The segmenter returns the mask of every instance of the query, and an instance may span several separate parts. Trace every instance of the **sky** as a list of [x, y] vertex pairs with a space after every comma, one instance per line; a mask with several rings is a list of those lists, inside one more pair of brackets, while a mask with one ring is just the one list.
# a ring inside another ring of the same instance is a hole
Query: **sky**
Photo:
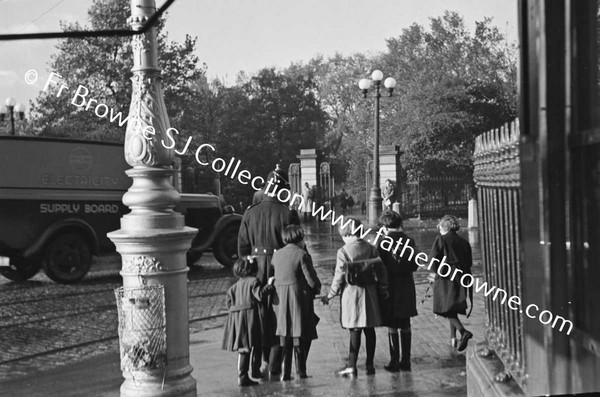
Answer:
[[[207, 63], [209, 79], [219, 78], [229, 85], [234, 84], [239, 70], [252, 74], [264, 67], [285, 68], [293, 62], [307, 61], [317, 55], [332, 56], [337, 52], [347, 55], [357, 52], [375, 54], [386, 50], [386, 39], [399, 36], [403, 29], [414, 23], [428, 26], [430, 17], [440, 17], [445, 10], [456, 11], [464, 17], [467, 27], [473, 29], [476, 22], [488, 16], [512, 42], [517, 40], [517, 0], [287, 0], [176, 0], [171, 6], [165, 28], [171, 40], [182, 41], [186, 34], [197, 37], [197, 54], [201, 63]], [[48, 64], [58, 40], [28, 40], [26, 41], [0, 42], [0, 105], [10, 95], [26, 105], [38, 95], [49, 73]], [[60, 21], [87, 23], [87, 11], [93, 0], [0, 0], [0, 34], [60, 31]], [[24, 75], [29, 69], [36, 69], [39, 77], [38, 84], [29, 85], [25, 82]], [[157, 6], [163, 5], [164, 0], [157, 0]]]

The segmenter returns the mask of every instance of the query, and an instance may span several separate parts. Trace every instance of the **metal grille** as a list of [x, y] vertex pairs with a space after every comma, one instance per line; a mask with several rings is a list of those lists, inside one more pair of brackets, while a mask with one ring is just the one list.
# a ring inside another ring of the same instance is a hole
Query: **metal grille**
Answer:
[[402, 193], [402, 213], [410, 217], [423, 217], [427, 218], [438, 217], [448, 214], [463, 217], [467, 215], [468, 209], [468, 202], [471, 195], [473, 177], [469, 174], [462, 176], [444, 176], [423, 178], [416, 181], [409, 181], [402, 183], [401, 189]]
[[130, 372], [135, 371], [166, 368], [166, 337], [164, 291], [163, 285], [153, 285], [155, 286], [127, 287], [120, 287], [115, 290], [118, 312], [119, 325], [118, 329], [120, 344], [121, 370]]
[[[521, 264], [519, 260], [520, 240], [520, 182], [519, 143], [520, 133], [518, 120], [499, 128], [477, 136], [474, 154], [474, 179], [476, 183], [478, 196], [478, 215], [480, 223], [481, 245], [485, 280], [488, 284], [506, 290], [508, 297], [515, 295], [521, 296]], [[502, 304], [500, 299], [493, 300], [491, 293], [485, 300], [486, 316], [486, 337], [491, 348], [502, 362], [506, 370], [524, 390], [526, 379], [522, 325], [523, 315], [517, 310], [510, 309], [506, 303]]]

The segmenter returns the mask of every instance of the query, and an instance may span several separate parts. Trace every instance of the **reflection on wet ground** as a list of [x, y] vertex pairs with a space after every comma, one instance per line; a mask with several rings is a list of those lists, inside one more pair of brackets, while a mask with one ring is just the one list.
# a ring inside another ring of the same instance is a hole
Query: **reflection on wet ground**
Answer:
[[[320, 260], [334, 259], [336, 251], [344, 244], [338, 232], [337, 226], [333, 226], [328, 222], [323, 222], [311, 221], [301, 224], [305, 230], [307, 243], [311, 254], [317, 261]], [[422, 252], [429, 253], [434, 242], [439, 233], [433, 222], [421, 222], [422, 226], [413, 227], [409, 226], [405, 227], [405, 232], [414, 239], [418, 250]], [[473, 252], [473, 258], [474, 266], [480, 265], [481, 259], [481, 253], [479, 243], [478, 229], [467, 229], [466, 227], [459, 230], [458, 234], [470, 242]], [[372, 235], [375, 235], [376, 230], [372, 230]]]

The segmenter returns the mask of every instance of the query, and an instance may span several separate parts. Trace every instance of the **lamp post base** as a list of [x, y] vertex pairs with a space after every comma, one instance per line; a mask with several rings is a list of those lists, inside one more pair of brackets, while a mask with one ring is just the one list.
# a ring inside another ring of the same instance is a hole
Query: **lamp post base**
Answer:
[[[196, 396], [196, 382], [191, 375], [192, 371], [189, 361], [189, 314], [188, 310], [186, 253], [191, 246], [191, 242], [197, 233], [197, 229], [186, 227], [184, 217], [172, 210], [180, 196], [169, 183], [174, 171], [166, 168], [136, 167], [125, 172], [133, 179], [133, 183], [123, 197], [123, 203], [131, 208], [131, 212], [121, 217], [121, 229], [106, 234], [115, 245], [122, 258], [121, 274], [124, 288], [131, 289], [162, 285], [164, 289], [164, 321], [161, 325], [160, 315], [151, 310], [130, 308], [128, 318], [137, 320], [124, 323], [119, 335], [122, 361], [131, 356], [124, 348], [134, 342], [147, 350], [148, 361], [159, 357], [153, 347], [158, 345], [146, 345], [146, 340], [151, 340], [149, 335], [164, 331], [166, 368], [145, 368], [135, 371], [123, 370], [125, 380], [121, 387], [121, 397], [137, 397]], [[148, 306], [157, 300], [148, 300]]]
[[370, 192], [369, 201], [369, 205], [368, 222], [369, 226], [374, 226], [376, 225], [380, 215], [382, 207], [381, 189], [376, 187], [372, 187]]
[[193, 397], [197, 396], [196, 380], [190, 375], [192, 369], [190, 366], [187, 373], [176, 379], [172, 378], [163, 380], [160, 376], [149, 379], [145, 378], [139, 379], [129, 374], [126, 378], [120, 389], [120, 397], [128, 396], [135, 397], [158, 397], [185, 396]]

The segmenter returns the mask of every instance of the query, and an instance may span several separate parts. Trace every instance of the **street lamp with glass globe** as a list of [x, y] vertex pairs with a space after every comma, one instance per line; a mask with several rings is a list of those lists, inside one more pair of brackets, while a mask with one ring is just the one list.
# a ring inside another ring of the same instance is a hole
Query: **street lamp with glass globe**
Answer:
[[[374, 164], [373, 183], [370, 193], [369, 200], [368, 225], [376, 225], [382, 205], [382, 201], [380, 183], [379, 146], [379, 130], [380, 108], [379, 103], [381, 95], [380, 92], [381, 82], [383, 78], [383, 72], [379, 70], [375, 70], [371, 76], [371, 80], [367, 79], [361, 79], [358, 84], [363, 93], [363, 97], [367, 98], [368, 91], [372, 83], [375, 85], [375, 106], [374, 123], [375, 129], [374, 133], [373, 166]], [[384, 86], [387, 90], [391, 98], [396, 84], [395, 78], [389, 77], [384, 82]]]
[[25, 119], [24, 118], [25, 106], [20, 103], [16, 103], [15, 99], [11, 97], [8, 97], [5, 102], [5, 106], [0, 106], [0, 121], [4, 121], [6, 115], [10, 115], [11, 129], [11, 135], [15, 135], [15, 123], [14, 125], [15, 120], [14, 113], [16, 112], [21, 120]]

